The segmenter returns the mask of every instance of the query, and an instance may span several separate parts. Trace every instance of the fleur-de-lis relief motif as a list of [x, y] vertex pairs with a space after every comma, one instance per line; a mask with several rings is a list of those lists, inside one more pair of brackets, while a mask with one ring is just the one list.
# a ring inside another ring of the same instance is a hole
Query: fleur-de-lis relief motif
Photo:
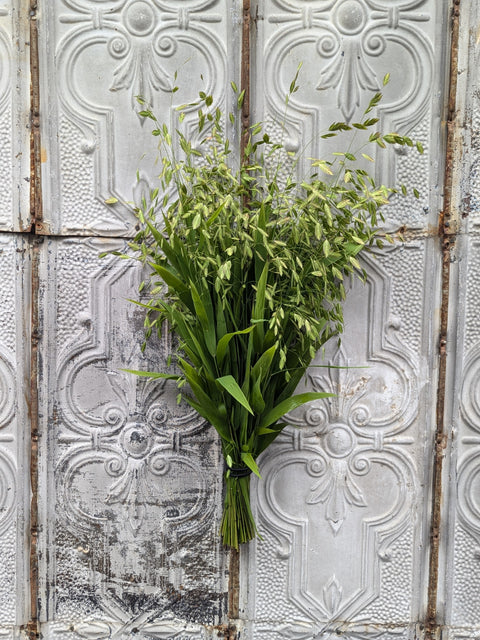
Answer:
[[367, 8], [361, 0], [342, 0], [336, 4], [333, 14], [333, 24], [337, 27], [338, 31], [336, 38], [330, 34], [320, 38], [317, 44], [317, 49], [320, 55], [327, 59], [331, 58], [331, 62], [321, 71], [317, 89], [338, 88], [337, 95], [337, 103], [347, 121], [352, 118], [355, 108], [359, 106], [362, 90], [376, 91], [380, 88], [376, 72], [369, 64], [367, 60], [367, 55], [379, 55], [384, 48], [384, 44], [378, 35], [371, 42], [365, 29], [367, 19]]
[[120, 62], [113, 72], [113, 80], [110, 86], [111, 91], [130, 90], [133, 108], [137, 107], [136, 96], [141, 96], [151, 103], [156, 91], [170, 92], [174, 87], [174, 75], [166, 69], [162, 61], [173, 56], [177, 51], [179, 41], [185, 40], [181, 33], [189, 30], [194, 32], [198, 23], [215, 23], [221, 21], [221, 16], [214, 14], [203, 15], [202, 11], [207, 8], [209, 3], [203, 3], [190, 9], [170, 6], [166, 3], [143, 0], [126, 0], [107, 10], [94, 10], [72, 5], [66, 0], [68, 5], [78, 13], [74, 16], [61, 16], [60, 21], [66, 23], [88, 23], [94, 29], [106, 29], [113, 32], [107, 45], [110, 56]]
[[328, 582], [323, 588], [323, 598], [326, 609], [333, 617], [336, 614], [340, 606], [342, 599], [342, 593], [343, 591], [335, 575], [333, 575]]
[[[90, 317], [100, 317], [98, 324], [86, 319], [89, 314], [84, 313], [82, 332], [75, 343], [79, 355], [73, 362], [66, 349], [60, 375], [63, 381], [61, 394], [62, 420], [67, 428], [76, 433], [77, 446], [68, 448], [60, 464], [63, 471], [65, 500], [85, 530], [104, 522], [105, 515], [94, 515], [98, 510], [82, 510], [70, 501], [71, 486], [81, 469], [103, 466], [102, 500], [106, 506], [118, 505], [123, 511], [134, 535], [138, 535], [145, 521], [148, 506], [154, 506], [162, 515], [162, 523], [183, 522], [187, 516], [197, 512], [206, 496], [205, 484], [199, 459], [180, 440], [175, 430], [182, 426], [182, 437], [193, 434], [206, 422], [186, 405], [171, 405], [176, 393], [165, 381], [153, 381], [135, 376], [121, 369], [138, 369], [138, 345], [133, 341], [129, 346], [116, 342], [116, 332], [106, 335], [99, 327], [109, 326], [102, 319], [111, 312], [108, 306], [112, 297], [110, 289], [121, 275], [133, 277], [133, 270], [127, 268], [127, 274], [109, 273], [107, 266], [106, 273], [101, 269], [96, 276], [106, 294], [97, 298]], [[171, 491], [166, 491], [166, 478], [183, 472], [192, 477], [196, 489], [192, 489], [180, 504], [174, 504], [175, 499]], [[125, 320], [133, 327], [139, 326], [135, 305], [125, 304]], [[91, 400], [101, 378], [103, 392], [97, 402]], [[167, 353], [169, 349], [169, 336], [164, 336], [161, 348]], [[118, 361], [110, 362], [107, 354], [114, 354]], [[128, 284], [133, 290], [136, 280]]]
[[[118, 639], [126, 637], [124, 633], [138, 633], [139, 628], [148, 637], [157, 640], [173, 640], [181, 636], [188, 632], [190, 638], [194, 639], [203, 637], [201, 630], [194, 625], [190, 624], [183, 624], [183, 629], [172, 620], [163, 620], [156, 622], [150, 622], [151, 614], [148, 617], [143, 613], [123, 625], [120, 632], [114, 628], [115, 626], [102, 621], [84, 622], [75, 625], [75, 632], [82, 638], [86, 640], [97, 640]], [[137, 631], [132, 632], [133, 628]]]
[[[378, 628], [370, 623], [352, 622], [347, 623], [333, 621], [322, 625], [308, 622], [296, 622], [288, 623], [277, 626], [275, 630], [279, 635], [287, 640], [330, 640], [335, 637], [340, 636], [349, 640], [374, 640], [384, 635], [385, 631], [382, 627]], [[388, 627], [388, 638], [402, 638], [404, 631], [404, 627]], [[270, 630], [265, 632], [266, 635], [271, 634]]]
[[[326, 391], [336, 394], [328, 403], [328, 416], [325, 410], [316, 409], [310, 414], [312, 422], [317, 424], [317, 435], [321, 436], [324, 450], [328, 457], [328, 463], [317, 457], [306, 464], [307, 474], [319, 479], [311, 486], [307, 504], [325, 503], [325, 516], [335, 534], [340, 530], [346, 517], [347, 504], [359, 507], [366, 507], [367, 503], [362, 491], [354, 479], [354, 475], [364, 475], [368, 468], [366, 461], [359, 462], [354, 453], [358, 440], [350, 425], [355, 424], [362, 424], [368, 419], [368, 409], [360, 403], [367, 390], [369, 376], [364, 373], [356, 374], [351, 370], [338, 368], [331, 368], [328, 376], [309, 375], [315, 390]], [[332, 364], [337, 367], [345, 367], [348, 363], [343, 348], [339, 348]]]
[[[288, 38], [295, 32], [299, 42], [304, 37], [306, 41], [315, 43], [316, 51], [314, 55], [318, 56], [323, 62], [316, 87], [319, 91], [332, 89], [336, 91], [338, 107], [346, 120], [350, 121], [360, 103], [362, 95], [365, 91], [378, 91], [381, 87], [381, 77], [372, 64], [375, 58], [379, 58], [384, 53], [389, 41], [404, 47], [408, 55], [415, 58], [415, 53], [411, 51], [411, 41], [415, 40], [423, 48], [422, 36], [412, 25], [416, 23], [430, 20], [430, 14], [414, 12], [425, 2], [420, 0], [407, 6], [389, 6], [370, 0], [334, 0], [321, 7], [309, 6], [304, 3], [297, 7], [279, 0], [275, 3], [289, 13], [271, 15], [268, 22], [286, 25], [285, 34]], [[298, 26], [294, 31], [289, 27], [293, 22]]]
[[353, 476], [346, 461], [331, 461], [330, 474], [321, 479], [311, 487], [311, 494], [307, 500], [307, 504], [326, 503], [326, 508], [325, 515], [335, 533], [339, 531], [346, 517], [346, 503], [358, 507], [366, 507], [367, 503], [361, 490], [353, 480]]
[[122, 17], [122, 22], [125, 28], [125, 33], [120, 32], [111, 39], [108, 45], [109, 52], [114, 59], [123, 60], [114, 72], [114, 78], [110, 90], [115, 91], [129, 88], [132, 92], [132, 103], [135, 108], [136, 102], [135, 96], [139, 95], [151, 102], [155, 91], [162, 90], [167, 92], [173, 90], [173, 78], [159, 63], [158, 58], [170, 57], [176, 52], [176, 44], [174, 39], [170, 36], [162, 34], [157, 12], [150, 2], [142, 0], [137, 0], [125, 6]]
[[106, 500], [107, 504], [121, 503], [125, 505], [127, 509], [129, 522], [135, 534], [139, 531], [144, 519], [146, 505], [149, 499], [154, 499], [153, 476], [164, 476], [168, 471], [170, 466], [160, 450], [149, 456], [153, 443], [152, 433], [149, 433], [145, 425], [135, 423], [126, 425], [121, 434], [122, 449], [126, 458], [113, 458], [106, 461], [105, 466], [108, 475], [119, 479], [110, 487]]

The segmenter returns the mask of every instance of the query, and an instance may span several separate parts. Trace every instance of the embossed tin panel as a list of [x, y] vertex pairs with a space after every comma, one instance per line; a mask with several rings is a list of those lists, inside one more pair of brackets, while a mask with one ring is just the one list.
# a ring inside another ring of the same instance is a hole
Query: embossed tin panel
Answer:
[[0, 136], [2, 152], [0, 156], [0, 231], [23, 231], [30, 227], [29, 185], [30, 175], [30, 153], [29, 97], [30, 75], [28, 19], [29, 4], [27, 0], [10, 0], [0, 4]]
[[[135, 296], [141, 274], [135, 265], [109, 257], [99, 260], [99, 251], [124, 247], [122, 237], [134, 233], [130, 201], [155, 184], [150, 126], [136, 116], [136, 94], [151, 100], [157, 114], [171, 124], [176, 105], [192, 100], [200, 89], [212, 90], [217, 104], [224, 103], [229, 80], [238, 76], [241, 2], [214, 0], [46, 0], [40, 4], [44, 217], [43, 233], [107, 238], [48, 238], [42, 249], [41, 275], [40, 482], [40, 614], [45, 638], [212, 638], [225, 631], [227, 592], [227, 570], [218, 535], [221, 507], [221, 456], [214, 432], [183, 405], [177, 406], [175, 389], [164, 383], [147, 383], [121, 371], [125, 368], [159, 369], [173, 347], [167, 334], [141, 356], [142, 316], [126, 299]], [[382, 127], [421, 138], [427, 153], [422, 156], [397, 150], [376, 158], [379, 181], [403, 181], [420, 189], [421, 199], [398, 200], [388, 219], [389, 228], [404, 227], [406, 242], [367, 259], [368, 285], [352, 284], [346, 307], [347, 330], [341, 346], [328, 345], [326, 356], [334, 368], [310, 368], [307, 388], [337, 392], [339, 397], [294, 413], [289, 428], [261, 460], [263, 480], [253, 485], [252, 495], [263, 540], [242, 551], [240, 638], [310, 640], [342, 635], [358, 639], [422, 637], [427, 597], [429, 537], [436, 392], [441, 257], [436, 222], [442, 205], [444, 80], [449, 3], [421, 0], [257, 0], [252, 3], [254, 120], [264, 119], [271, 130], [286, 138], [291, 151], [304, 150], [305, 163], [337, 145], [319, 143], [319, 136], [332, 120], [355, 121], [387, 71], [392, 79], [378, 114]], [[454, 254], [449, 347], [448, 411], [454, 445], [447, 448], [438, 620], [453, 638], [478, 637], [480, 514], [478, 449], [480, 445], [478, 288], [480, 239], [477, 165], [478, 7], [462, 4], [461, 55], [458, 104], [463, 112], [454, 192], [460, 212], [471, 216]], [[0, 512], [0, 589], [0, 637], [12, 637], [25, 618], [26, 556], [16, 551], [23, 543], [27, 477], [22, 405], [13, 418], [10, 406], [22, 396], [9, 393], [0, 409], [0, 481], [15, 489], [5, 493], [5, 510]], [[10, 5], [0, 10], [0, 56], [12, 71], [0, 79], [0, 135], [5, 127], [5, 187], [0, 189], [0, 229], [21, 229], [27, 225], [25, 132], [23, 104], [27, 83], [11, 90], [14, 66], [24, 53], [9, 41], [24, 28]], [[5, 326], [17, 314], [16, 344], [4, 333], [0, 342], [0, 379], [10, 391], [24, 374], [21, 346], [27, 319], [13, 310], [12, 301], [22, 293], [21, 257], [27, 244], [2, 236], [2, 253]], [[283, 98], [301, 61], [300, 87], [285, 116]], [[183, 122], [188, 131], [194, 109]], [[285, 156], [284, 174], [292, 168]]]
[[30, 273], [30, 253], [28, 244], [23, 238], [4, 233], [0, 235], [0, 320], [2, 328], [0, 339], [0, 638], [13, 638], [17, 636], [20, 626], [26, 623], [28, 618], [28, 533], [28, 510], [30, 497], [29, 484], [29, 444], [30, 436], [26, 392], [29, 376], [29, 333], [28, 329], [30, 306], [29, 277]]
[[458, 238], [455, 253], [455, 277], [452, 288], [452, 330], [450, 347], [452, 355], [456, 355], [456, 362], [452, 357], [448, 421], [450, 446], [446, 450], [449, 466], [445, 474], [444, 545], [444, 551], [440, 601], [440, 607], [451, 637], [477, 637], [480, 626], [480, 605], [479, 588], [480, 560], [479, 556], [480, 530], [479, 482], [480, 476], [480, 413], [479, 409], [480, 377], [480, 339], [478, 284], [480, 280], [480, 227], [476, 224], [469, 224], [469, 234]]
[[339, 395], [328, 402], [313, 403], [290, 417], [291, 427], [278, 439], [260, 465], [263, 481], [258, 483], [254, 496], [263, 541], [251, 546], [249, 557], [249, 576], [246, 580], [247, 618], [251, 619], [249, 638], [300, 638], [305, 640], [335, 633], [355, 637], [412, 637], [416, 623], [423, 620], [428, 570], [429, 494], [431, 447], [434, 420], [435, 356], [430, 340], [438, 274], [434, 264], [438, 254], [433, 240], [416, 240], [367, 260], [368, 284], [353, 283], [345, 305], [347, 328], [340, 347], [330, 343], [326, 350], [327, 362], [338, 368], [311, 367], [306, 382], [308, 389], [333, 392]]
[[[379, 159], [376, 169], [378, 179], [388, 185], [397, 180], [417, 187], [422, 197], [398, 198], [389, 214], [388, 226], [424, 229], [436, 228], [443, 174], [441, 121], [444, 102], [443, 83], [447, 33], [447, 3], [433, 0], [392, 1], [362, 0], [315, 0], [308, 2], [293, 0], [255, 0], [253, 14], [256, 18], [257, 34], [254, 91], [256, 102], [255, 120], [264, 120], [278, 137], [284, 138], [290, 150], [302, 152], [304, 161], [297, 164], [296, 171], [301, 175], [310, 172], [310, 157], [323, 157], [331, 151], [344, 151], [344, 143], [336, 137], [328, 143], [320, 138], [332, 122], [344, 121], [349, 123], [358, 121], [375, 91], [383, 90], [384, 98], [379, 108], [369, 116], [379, 117], [381, 131], [396, 131], [420, 139], [425, 147], [425, 154], [420, 156], [407, 148], [399, 148], [393, 153], [385, 154], [371, 144], [367, 152]], [[303, 64], [299, 77], [300, 90], [292, 96], [286, 110], [285, 96], [299, 64]], [[292, 168], [292, 160], [285, 156], [284, 174]], [[389, 72], [391, 77], [390, 84], [383, 88], [383, 78]], [[356, 145], [363, 139], [358, 134]]]
[[462, 7], [460, 15], [460, 36], [458, 48], [458, 68], [456, 139], [453, 161], [454, 175], [452, 192], [453, 208], [453, 224], [458, 233], [454, 240], [451, 262], [452, 274], [449, 305], [450, 327], [447, 344], [449, 359], [446, 423], [448, 427], [448, 439], [445, 451], [447, 463], [444, 476], [443, 529], [440, 533], [443, 541], [440, 574], [439, 608], [450, 638], [477, 638], [480, 630], [480, 555], [480, 492], [480, 301], [479, 294], [480, 272], [480, 213], [478, 168], [480, 160], [480, 148], [478, 134], [480, 125], [478, 28], [480, 21], [480, 7], [475, 3]]
[[[398, 199], [388, 212], [387, 227], [407, 229], [408, 242], [365, 261], [369, 275], [367, 287], [354, 283], [345, 306], [347, 325], [341, 346], [327, 345], [325, 360], [336, 367], [365, 365], [365, 369], [311, 368], [306, 383], [309, 389], [338, 392], [338, 399], [317, 404], [290, 417], [291, 426], [261, 461], [262, 478], [254, 493], [263, 542], [257, 542], [244, 554], [243, 601], [247, 637], [253, 640], [291, 638], [302, 640], [339, 635], [357, 638], [421, 636], [427, 603], [431, 494], [437, 375], [437, 342], [440, 300], [441, 252], [436, 238], [444, 169], [441, 120], [446, 96], [443, 76], [448, 44], [447, 4], [422, 0], [391, 2], [368, 0], [257, 0], [253, 9], [256, 27], [255, 62], [255, 120], [265, 119], [273, 132], [284, 138], [292, 151], [303, 151], [304, 160], [294, 170], [287, 155], [281, 170], [305, 173], [311, 157], [322, 157], [345, 146], [337, 137], [327, 143], [319, 138], [333, 121], [358, 122], [374, 91], [384, 91], [382, 106], [370, 115], [379, 117], [381, 129], [407, 133], [425, 144], [424, 156], [395, 149], [373, 153], [378, 179], [388, 183], [403, 181], [421, 191], [420, 199]], [[285, 109], [284, 97], [300, 62], [299, 88]], [[391, 83], [383, 89], [382, 80], [388, 71]], [[353, 146], [362, 144], [361, 133]]]
[[203, 638], [207, 628], [222, 621], [226, 612], [226, 585], [224, 559], [217, 530], [221, 512], [221, 465], [219, 445], [213, 430], [187, 405], [176, 405], [176, 387], [169, 382], [148, 382], [121, 369], [161, 370], [171, 349], [169, 333], [150, 345], [142, 357], [143, 312], [126, 298], [135, 296], [141, 275], [137, 264], [109, 256], [101, 261], [99, 252], [124, 247], [121, 240], [69, 239], [48, 241], [44, 244], [40, 274], [45, 283], [42, 310], [44, 368], [42, 378], [40, 475], [39, 496], [43, 526], [41, 540], [41, 620], [48, 637], [119, 638]]
[[[138, 116], [139, 106], [135, 97], [140, 95], [150, 102], [159, 118], [175, 128], [175, 107], [196, 99], [199, 89], [211, 93], [216, 104], [223, 104], [228, 83], [237, 77], [239, 60], [240, 9], [238, 1], [202, 0], [110, 0], [100, 3], [89, 0], [53, 0], [42, 3], [40, 16], [42, 96], [43, 100], [42, 136], [46, 150], [46, 161], [43, 167], [43, 186], [45, 206], [43, 229], [44, 233], [122, 236], [133, 234], [135, 221], [131, 208], [132, 200], [138, 201], [155, 176], [155, 146], [151, 135], [152, 123]], [[193, 108], [187, 112], [182, 126], [187, 131], [197, 111]], [[115, 205], [106, 205], [105, 200], [114, 197], [119, 200]], [[139, 169], [140, 184], [135, 180]]]

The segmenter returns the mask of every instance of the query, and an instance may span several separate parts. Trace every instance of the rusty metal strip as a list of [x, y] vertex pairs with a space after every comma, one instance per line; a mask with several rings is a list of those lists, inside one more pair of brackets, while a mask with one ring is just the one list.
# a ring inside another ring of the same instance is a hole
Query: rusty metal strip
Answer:
[[[248, 142], [250, 122], [250, 69], [251, 47], [250, 37], [251, 29], [251, 0], [243, 0], [242, 42], [241, 51], [241, 91], [244, 91], [244, 97], [242, 107], [241, 131], [240, 146], [240, 161], [243, 162], [245, 149]], [[237, 634], [234, 623], [239, 617], [240, 583], [240, 553], [232, 548], [230, 551], [228, 597], [228, 616], [230, 623], [224, 637], [228, 640], [234, 640]]]
[[30, 454], [30, 480], [31, 486], [30, 527], [30, 619], [27, 625], [27, 634], [32, 639], [38, 638], [40, 634], [38, 615], [39, 582], [38, 559], [38, 532], [39, 528], [38, 517], [38, 442], [39, 438], [38, 425], [38, 388], [37, 384], [39, 355], [38, 351], [39, 341], [38, 323], [39, 319], [39, 303], [38, 299], [39, 283], [39, 248], [44, 239], [40, 237], [34, 237], [32, 249], [31, 302], [32, 309], [31, 316], [32, 329], [31, 336], [30, 392], [29, 407], [31, 431]]
[[457, 82], [460, 0], [453, 0], [451, 12], [451, 40], [448, 106], [447, 121], [446, 158], [444, 184], [444, 206], [439, 218], [439, 237], [442, 244], [441, 304], [439, 350], [439, 371], [436, 410], [436, 426], [434, 456], [432, 507], [430, 534], [430, 546], [426, 635], [427, 639], [438, 638], [440, 626], [437, 616], [437, 605], [439, 574], [439, 556], [440, 530], [442, 510], [442, 477], [443, 463], [448, 435], [445, 430], [445, 404], [447, 361], [447, 341], [451, 251], [455, 243], [456, 228], [452, 223], [452, 202], [453, 168], [455, 153], [456, 102]]
[[31, 494], [30, 517], [30, 618], [26, 628], [27, 635], [33, 640], [40, 636], [38, 613], [39, 585], [38, 552], [38, 532], [39, 528], [38, 515], [38, 395], [39, 331], [39, 248], [44, 239], [35, 235], [40, 231], [42, 215], [41, 176], [40, 106], [39, 93], [39, 66], [37, 16], [37, 0], [30, 0], [30, 31], [31, 115], [31, 142], [30, 207], [32, 242], [31, 310], [31, 330], [30, 379], [29, 400], [31, 433], [30, 454], [30, 472]]
[[228, 606], [228, 616], [230, 620], [237, 620], [239, 616], [239, 589], [240, 585], [239, 574], [240, 567], [239, 556], [239, 551], [232, 549], [230, 551], [229, 574], [229, 583]]
[[41, 156], [40, 117], [40, 93], [39, 70], [38, 34], [37, 21], [37, 0], [31, 0], [30, 5], [30, 62], [31, 84], [31, 165], [30, 188], [30, 212], [32, 224], [31, 230], [35, 233], [42, 232], [42, 227], [41, 223], [43, 215], [42, 208], [41, 185]]
[[251, 0], [243, 0], [242, 44], [241, 59], [241, 90], [245, 92], [242, 107], [242, 119], [241, 152], [241, 161], [244, 157], [244, 151], [248, 141], [250, 122], [250, 44], [251, 22]]

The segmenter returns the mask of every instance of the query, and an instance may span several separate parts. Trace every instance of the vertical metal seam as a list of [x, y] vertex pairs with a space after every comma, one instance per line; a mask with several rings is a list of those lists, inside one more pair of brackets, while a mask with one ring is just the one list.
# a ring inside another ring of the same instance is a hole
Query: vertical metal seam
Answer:
[[455, 147], [456, 105], [460, 0], [453, 0], [450, 25], [451, 35], [448, 105], [447, 121], [443, 208], [439, 217], [439, 236], [442, 254], [441, 279], [441, 298], [439, 352], [439, 366], [436, 411], [436, 428], [434, 446], [434, 462], [432, 482], [432, 495], [430, 537], [430, 548], [427, 605], [426, 639], [437, 638], [441, 626], [437, 617], [437, 603], [439, 580], [439, 564], [440, 530], [442, 511], [442, 479], [443, 463], [448, 435], [445, 431], [445, 402], [447, 363], [448, 312], [450, 283], [450, 254], [455, 242], [456, 228], [451, 225], [452, 215], [452, 205], [453, 167]]
[[38, 407], [39, 323], [39, 246], [44, 239], [35, 235], [39, 230], [42, 213], [41, 180], [40, 102], [38, 37], [37, 22], [37, 0], [30, 0], [29, 24], [30, 30], [30, 75], [31, 79], [30, 96], [30, 122], [31, 128], [30, 151], [30, 202], [32, 263], [31, 280], [31, 339], [30, 362], [30, 476], [31, 490], [30, 513], [30, 551], [29, 555], [30, 607], [29, 621], [26, 629], [28, 636], [32, 639], [38, 638], [40, 634], [38, 611], [39, 587], [38, 538], [39, 525], [38, 516]]
[[250, 119], [250, 61], [251, 53], [250, 46], [251, 18], [251, 0], [243, 0], [242, 42], [241, 61], [241, 90], [245, 92], [242, 107], [242, 121], [241, 150], [241, 161], [243, 161], [245, 148], [247, 144], [249, 135]]
[[[244, 92], [241, 116], [240, 157], [240, 162], [244, 161], [245, 148], [248, 142], [250, 123], [250, 69], [251, 47], [250, 37], [251, 29], [251, 0], [243, 0], [242, 11], [242, 33], [241, 56], [241, 91]], [[225, 634], [226, 640], [234, 640], [237, 636], [236, 622], [240, 614], [240, 553], [236, 550], [231, 548], [229, 563], [228, 606], [228, 612], [229, 624]]]
[[41, 221], [43, 217], [41, 191], [41, 149], [40, 126], [40, 94], [39, 71], [38, 31], [37, 26], [37, 0], [30, 0], [30, 63], [31, 85], [31, 161], [30, 192], [30, 210], [32, 225], [32, 230], [34, 233], [39, 231], [41, 227]]

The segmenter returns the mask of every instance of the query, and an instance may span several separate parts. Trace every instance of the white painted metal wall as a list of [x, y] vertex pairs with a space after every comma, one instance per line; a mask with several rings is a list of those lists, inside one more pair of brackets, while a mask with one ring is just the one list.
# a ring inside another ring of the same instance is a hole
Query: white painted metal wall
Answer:
[[[392, 76], [378, 113], [383, 127], [423, 140], [425, 155], [393, 149], [377, 157], [378, 179], [417, 187], [422, 197], [395, 200], [386, 227], [403, 233], [404, 241], [366, 258], [368, 285], [352, 284], [345, 307], [347, 329], [340, 348], [330, 344], [326, 350], [332, 364], [366, 365], [364, 369], [312, 369], [305, 382], [308, 388], [338, 393], [330, 402], [312, 404], [291, 416], [291, 425], [261, 460], [263, 481], [253, 483], [252, 498], [263, 538], [241, 552], [239, 619], [229, 620], [229, 558], [217, 538], [222, 504], [222, 462], [215, 432], [185, 406], [175, 404], [176, 391], [166, 383], [146, 383], [120, 371], [124, 368], [161, 368], [172, 348], [168, 338], [141, 351], [143, 314], [129, 302], [142, 277], [136, 265], [98, 254], [123, 247], [136, 228], [129, 203], [155, 184], [155, 150], [149, 127], [136, 114], [136, 94], [147, 96], [160, 116], [171, 123], [176, 105], [192, 101], [200, 89], [212, 92], [216, 102], [230, 108], [229, 80], [240, 81], [242, 0], [39, 0], [37, 8], [24, 0], [0, 1], [0, 322], [0, 638], [17, 638], [34, 631], [38, 603], [39, 630], [46, 640], [88, 638], [306, 640], [344, 636], [361, 640], [424, 638], [433, 595], [430, 557], [439, 352], [447, 350], [444, 454], [436, 628], [450, 638], [476, 638], [480, 630], [480, 330], [478, 53], [480, 12], [475, 3], [428, 0], [254, 0], [251, 9], [251, 121], [263, 120], [306, 158], [324, 153], [318, 137], [333, 120], [355, 120], [388, 71]], [[30, 21], [39, 27], [43, 216], [30, 234]], [[443, 250], [437, 224], [443, 207], [447, 117], [453, 132], [453, 182], [449, 189], [450, 255]], [[456, 113], [447, 112], [452, 11], [460, 11]], [[440, 345], [443, 259], [451, 260], [448, 342]], [[284, 96], [300, 61], [300, 88], [284, 118]], [[183, 122], [186, 132], [196, 115], [193, 110]], [[31, 349], [38, 354], [38, 373], [32, 365]], [[39, 428], [30, 434], [32, 411]], [[172, 101], [169, 89], [180, 86]]]

